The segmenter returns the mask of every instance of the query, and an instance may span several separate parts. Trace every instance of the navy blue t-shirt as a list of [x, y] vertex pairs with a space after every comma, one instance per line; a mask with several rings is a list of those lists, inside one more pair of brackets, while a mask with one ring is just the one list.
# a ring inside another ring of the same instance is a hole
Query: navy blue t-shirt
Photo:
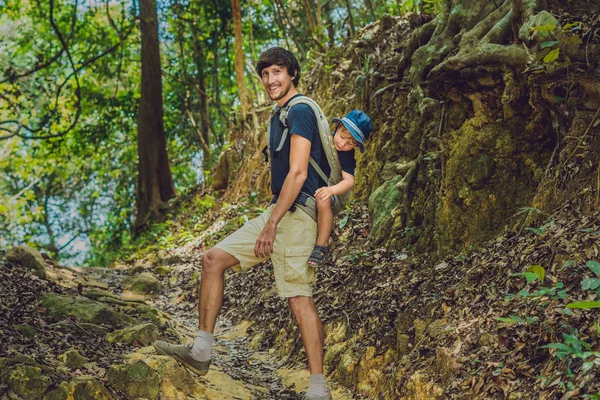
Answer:
[[354, 176], [355, 169], [356, 167], [356, 163], [354, 149], [348, 151], [338, 151], [338, 158], [340, 162], [342, 171]]
[[[310, 155], [318, 164], [326, 175], [329, 176], [330, 170], [324, 151], [323, 151], [318, 129], [317, 118], [310, 106], [306, 104], [297, 104], [290, 109], [288, 113], [288, 136], [281, 150], [277, 154], [273, 154], [279, 143], [285, 127], [279, 119], [279, 113], [276, 114], [271, 122], [270, 143], [271, 175], [271, 188], [274, 195], [279, 195], [283, 186], [286, 177], [290, 169], [289, 163], [291, 136], [293, 134], [299, 135], [311, 141], [311, 146]], [[318, 188], [326, 185], [313, 167], [309, 163], [308, 170], [308, 175], [301, 191], [314, 196], [315, 192]], [[302, 95], [298, 94], [292, 98]]]

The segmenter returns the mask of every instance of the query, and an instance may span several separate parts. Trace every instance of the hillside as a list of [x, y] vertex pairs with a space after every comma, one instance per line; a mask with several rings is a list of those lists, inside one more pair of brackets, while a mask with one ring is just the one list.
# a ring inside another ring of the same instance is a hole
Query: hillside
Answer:
[[[377, 130], [359, 160], [352, 206], [336, 220], [331, 261], [317, 271], [315, 299], [325, 327], [325, 370], [336, 399], [540, 399], [600, 398], [600, 207], [600, 80], [598, 52], [599, 5], [587, 3], [592, 13], [559, 2], [522, 6], [522, 45], [512, 43], [512, 2], [494, 6], [465, 1], [471, 8], [437, 16], [432, 20], [414, 14], [406, 18], [386, 17], [362, 29], [358, 37], [333, 53], [316, 59], [304, 75], [301, 90], [317, 100], [330, 118], [360, 107], [372, 116]], [[24, 272], [24, 260], [9, 253], [2, 262], [0, 379], [1, 398], [85, 399], [92, 398], [296, 399], [306, 387], [305, 357], [297, 327], [285, 302], [277, 297], [269, 261], [245, 273], [227, 272], [225, 300], [217, 332], [216, 369], [200, 380], [148, 346], [154, 339], [189, 340], [196, 329], [196, 299], [202, 253], [263, 209], [268, 201], [268, 169], [260, 152], [265, 142], [264, 128], [270, 105], [256, 106], [230, 135], [231, 145], [222, 155], [210, 188], [190, 191], [169, 204], [170, 223], [148, 236], [136, 252], [107, 269], [65, 267], [46, 256], [34, 274]], [[548, 48], [560, 50], [561, 58], [544, 62]], [[575, 34], [586, 43], [575, 47]], [[79, 355], [64, 355], [73, 348]]]

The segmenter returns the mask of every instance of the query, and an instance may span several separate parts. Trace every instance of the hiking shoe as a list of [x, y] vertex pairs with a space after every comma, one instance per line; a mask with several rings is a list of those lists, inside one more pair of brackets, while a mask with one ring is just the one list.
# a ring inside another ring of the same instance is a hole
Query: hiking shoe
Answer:
[[319, 396], [318, 397], [307, 393], [303, 398], [303, 400], [333, 400], [331, 393], [328, 389], [325, 397]]
[[191, 357], [191, 353], [192, 343], [183, 345], [182, 344], [178, 345], [172, 344], [162, 341], [154, 341], [153, 346], [157, 352], [157, 353], [170, 356], [176, 359], [184, 366], [200, 376], [204, 376], [208, 373], [211, 361], [198, 361]]

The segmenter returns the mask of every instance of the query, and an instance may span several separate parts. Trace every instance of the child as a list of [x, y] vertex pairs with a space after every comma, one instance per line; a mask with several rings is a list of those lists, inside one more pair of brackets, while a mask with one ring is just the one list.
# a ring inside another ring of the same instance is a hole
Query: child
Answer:
[[332, 196], [342, 194], [352, 189], [354, 182], [354, 172], [356, 165], [354, 154], [354, 148], [358, 145], [362, 153], [364, 149], [364, 142], [369, 136], [373, 129], [371, 120], [366, 113], [359, 110], [353, 110], [341, 119], [334, 118], [333, 122], [338, 122], [333, 138], [334, 146], [337, 151], [342, 171], [342, 180], [337, 185], [320, 187], [314, 194], [317, 201], [318, 221], [318, 233], [316, 245], [307, 263], [313, 267], [323, 265], [330, 253], [328, 242], [331, 232], [333, 223]]

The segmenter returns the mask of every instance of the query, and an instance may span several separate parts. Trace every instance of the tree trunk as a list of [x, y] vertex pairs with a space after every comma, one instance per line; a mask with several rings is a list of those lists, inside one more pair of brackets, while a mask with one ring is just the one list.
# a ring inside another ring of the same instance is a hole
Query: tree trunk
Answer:
[[240, 0], [231, 0], [232, 8], [234, 27], [235, 46], [234, 61], [235, 72], [239, 98], [241, 103], [242, 114], [244, 115], [248, 112], [250, 101], [245, 81], [244, 71], [245, 61], [245, 56], [243, 48], [241, 10]]
[[200, 126], [201, 141], [203, 148], [203, 167], [206, 171], [212, 169], [212, 163], [210, 147], [210, 143], [211, 143], [209, 134], [210, 124], [208, 113], [208, 105], [205, 78], [205, 59], [201, 42], [198, 36], [198, 26], [193, 23], [191, 27], [192, 33], [194, 54], [194, 58], [196, 65], [197, 73], [197, 93], [199, 100]]
[[137, 212], [134, 229], [137, 234], [145, 227], [149, 219], [160, 221], [164, 220], [164, 209], [167, 201], [176, 196], [169, 163], [164, 132], [160, 57], [157, 16], [155, 0], [140, 0], [141, 56], [142, 73], [140, 105], [138, 119], [138, 157]]

